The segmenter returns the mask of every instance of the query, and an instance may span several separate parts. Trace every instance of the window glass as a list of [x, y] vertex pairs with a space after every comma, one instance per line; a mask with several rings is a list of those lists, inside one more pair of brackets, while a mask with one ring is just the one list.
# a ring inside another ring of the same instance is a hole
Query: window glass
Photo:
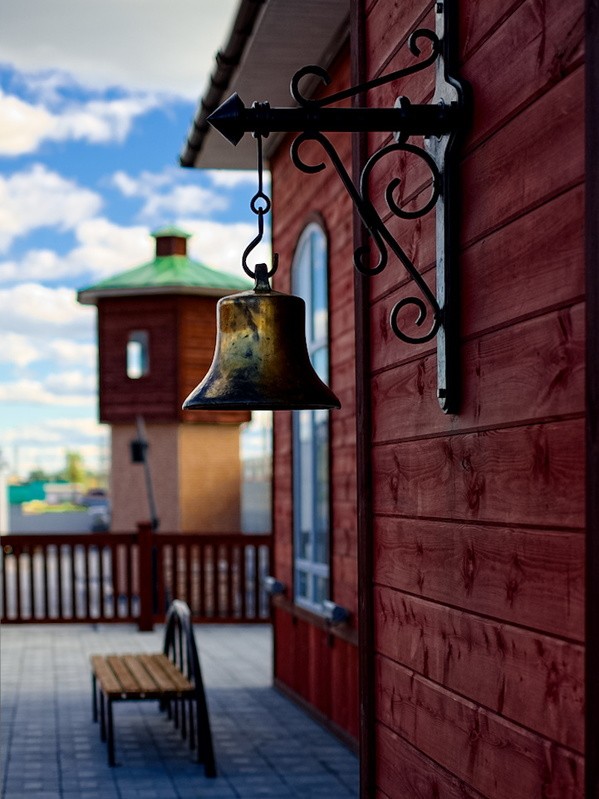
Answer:
[[[293, 412], [294, 510], [294, 553], [295, 565], [294, 590], [296, 602], [317, 611], [321, 609], [323, 601], [329, 598], [330, 477], [329, 472], [329, 412], [324, 410]], [[329, 382], [327, 240], [321, 227], [311, 223], [303, 232], [298, 243], [292, 267], [293, 292], [303, 298], [306, 303], [306, 340], [312, 364], [322, 380]]]
[[149, 340], [148, 332], [137, 330], [131, 332], [128, 337], [126, 355], [126, 362], [127, 376], [132, 379], [138, 379], [149, 373], [149, 348], [148, 344]]

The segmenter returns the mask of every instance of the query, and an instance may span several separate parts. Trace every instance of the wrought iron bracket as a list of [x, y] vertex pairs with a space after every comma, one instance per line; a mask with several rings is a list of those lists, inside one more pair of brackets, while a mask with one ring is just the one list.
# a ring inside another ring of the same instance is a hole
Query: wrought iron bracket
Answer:
[[[295, 132], [299, 134], [291, 146], [291, 157], [296, 167], [307, 173], [316, 173], [325, 168], [325, 163], [307, 164], [300, 156], [301, 146], [308, 140], [317, 142], [327, 155], [353, 201], [378, 253], [378, 261], [372, 266], [368, 248], [359, 248], [353, 257], [356, 269], [373, 276], [386, 268], [391, 250], [417, 285], [421, 296], [405, 297], [396, 304], [390, 313], [390, 324], [395, 335], [405, 343], [422, 344], [437, 336], [437, 394], [442, 411], [457, 414], [459, 407], [459, 332], [457, 255], [459, 217], [457, 144], [468, 124], [470, 109], [468, 85], [458, 77], [458, 43], [457, 0], [437, 2], [435, 31], [424, 29], [414, 31], [408, 41], [408, 48], [416, 60], [411, 65], [363, 84], [316, 99], [304, 97], [299, 83], [308, 75], [330, 83], [329, 73], [317, 66], [305, 66], [292, 77], [290, 91], [298, 107], [273, 108], [266, 102], [255, 102], [249, 109], [235, 93], [208, 118], [208, 122], [235, 146], [247, 131], [260, 138], [275, 132]], [[385, 200], [391, 214], [402, 219], [414, 220], [436, 210], [436, 292], [431, 290], [421, 272], [389, 230], [369, 197], [370, 175], [381, 159], [399, 151], [421, 160], [431, 175], [431, 194], [421, 207], [411, 210], [402, 207], [394, 198], [401, 179], [393, 178], [386, 187]], [[423, 70], [435, 65], [435, 93], [430, 104], [414, 104], [406, 97], [398, 97], [394, 108], [328, 107], [340, 101]], [[353, 181], [325, 132], [386, 132], [394, 134], [394, 142], [381, 147], [367, 161], [357, 182]], [[406, 307], [417, 310], [416, 326], [427, 324], [424, 332], [414, 335], [404, 332]], [[408, 141], [411, 136], [424, 136], [424, 146]]]

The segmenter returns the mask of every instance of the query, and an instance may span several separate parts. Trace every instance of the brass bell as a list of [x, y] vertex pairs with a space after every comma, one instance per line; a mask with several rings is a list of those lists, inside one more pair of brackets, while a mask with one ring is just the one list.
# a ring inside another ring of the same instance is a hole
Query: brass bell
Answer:
[[305, 302], [299, 297], [271, 290], [266, 264], [257, 264], [255, 274], [256, 283], [253, 290], [221, 298], [217, 305], [217, 337], [214, 357], [207, 375], [183, 403], [183, 410], [275, 410], [340, 408], [339, 400], [317, 375], [310, 361], [305, 340]]

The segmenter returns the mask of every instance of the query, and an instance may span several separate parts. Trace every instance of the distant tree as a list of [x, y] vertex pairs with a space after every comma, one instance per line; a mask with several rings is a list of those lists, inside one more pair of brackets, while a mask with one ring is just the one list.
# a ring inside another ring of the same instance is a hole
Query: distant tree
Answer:
[[82, 455], [78, 452], [73, 450], [66, 450], [66, 461], [65, 468], [61, 474], [69, 483], [84, 483], [86, 479], [86, 471]]
[[27, 478], [27, 482], [48, 482], [52, 480], [54, 476], [40, 467], [38, 467], [30, 471]]

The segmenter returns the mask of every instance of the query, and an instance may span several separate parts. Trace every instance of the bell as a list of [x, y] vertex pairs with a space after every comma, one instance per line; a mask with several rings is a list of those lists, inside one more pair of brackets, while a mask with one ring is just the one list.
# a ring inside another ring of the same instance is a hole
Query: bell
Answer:
[[333, 392], [323, 383], [314, 370], [310, 361], [304, 336], [305, 326], [305, 303], [301, 298], [272, 290], [268, 280], [266, 264], [257, 264], [256, 269], [256, 284], [253, 290], [221, 298], [217, 305], [217, 337], [214, 357], [207, 375], [183, 403], [183, 410], [276, 410], [340, 408], [340, 402]]

